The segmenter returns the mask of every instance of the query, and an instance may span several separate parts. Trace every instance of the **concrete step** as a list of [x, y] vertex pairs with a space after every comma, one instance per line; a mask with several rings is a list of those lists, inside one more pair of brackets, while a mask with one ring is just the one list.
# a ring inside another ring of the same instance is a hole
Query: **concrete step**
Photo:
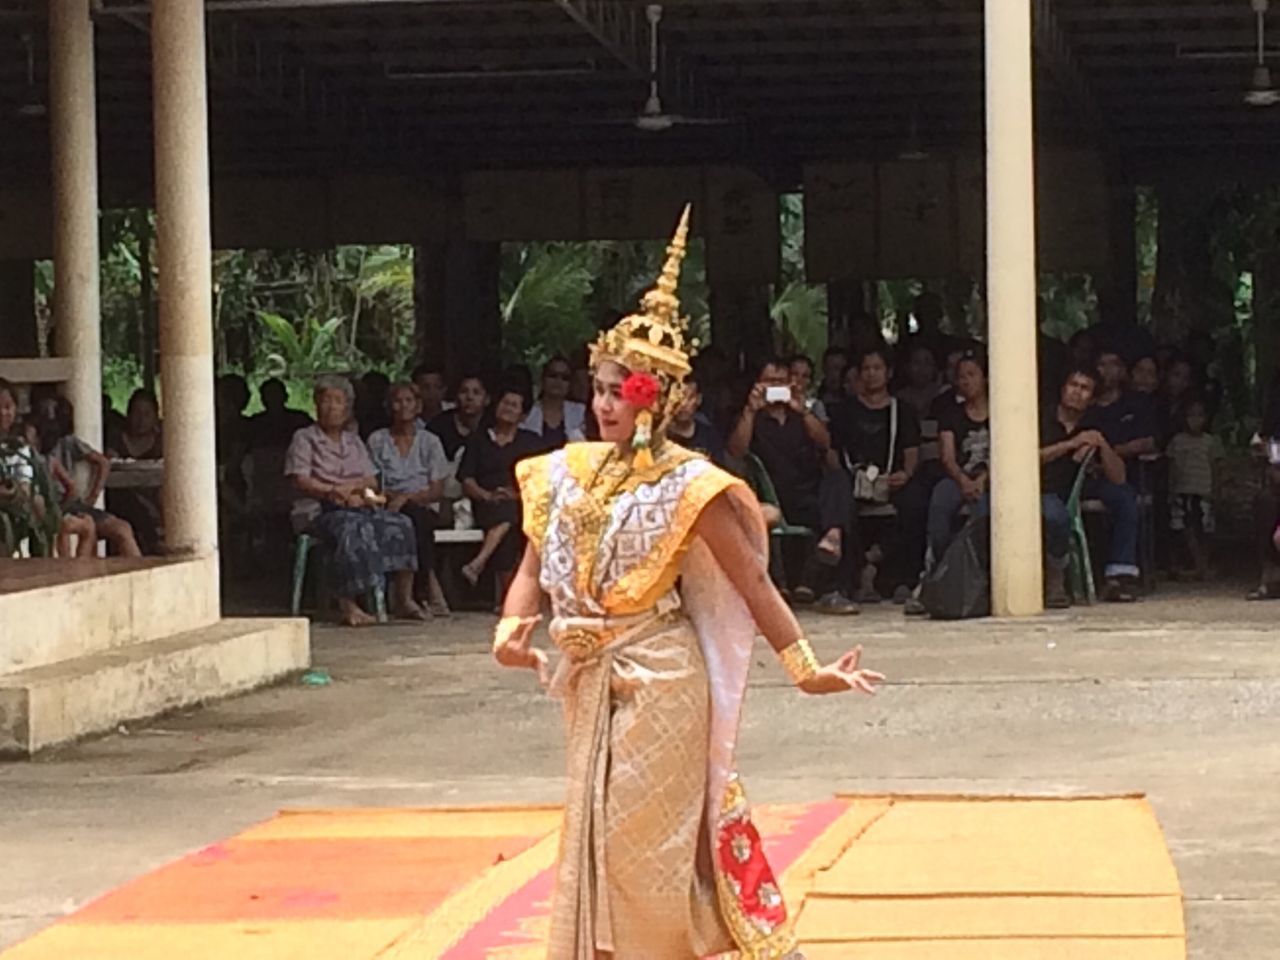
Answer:
[[219, 620], [218, 570], [215, 556], [182, 560], [136, 559], [31, 559], [0, 561], [0, 675], [46, 666], [116, 648], [159, 639], [213, 625]]
[[210, 626], [0, 676], [0, 757], [24, 757], [53, 745], [177, 708], [251, 689], [310, 666], [309, 626], [305, 619], [227, 619]]

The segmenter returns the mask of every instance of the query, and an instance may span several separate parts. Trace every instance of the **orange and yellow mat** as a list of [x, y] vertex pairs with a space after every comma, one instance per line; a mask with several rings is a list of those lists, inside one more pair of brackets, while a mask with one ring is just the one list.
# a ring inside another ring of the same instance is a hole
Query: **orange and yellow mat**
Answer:
[[[786, 895], [805, 954], [812, 960], [1186, 960], [1182, 899], [1176, 873], [1152, 810], [1143, 797], [997, 798], [947, 796], [850, 796], [817, 803], [759, 807], [754, 815]], [[542, 960], [557, 843], [558, 810], [544, 806], [441, 809], [343, 809], [290, 811], [116, 889], [2, 955], [3, 960], [533, 960]]]

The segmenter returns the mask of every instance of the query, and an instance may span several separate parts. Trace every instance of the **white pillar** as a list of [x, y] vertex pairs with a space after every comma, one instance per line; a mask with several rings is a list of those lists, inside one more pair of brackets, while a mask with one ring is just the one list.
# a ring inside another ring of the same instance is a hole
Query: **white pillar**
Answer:
[[985, 77], [987, 161], [987, 255], [991, 387], [992, 454], [992, 609], [996, 616], [1027, 616], [1043, 612], [1043, 582], [1040, 509], [1037, 368], [1037, 315], [1031, 0], [985, 0]]
[[152, 4], [151, 27], [152, 46], [159, 313], [160, 383], [165, 431], [165, 477], [162, 497], [166, 546], [174, 555], [211, 556], [217, 551], [217, 505], [212, 342], [211, 247], [204, 0], [165, 0]]
[[49, 0], [49, 54], [50, 140], [52, 167], [53, 246], [55, 281], [53, 308], [57, 353], [72, 362], [66, 394], [75, 407], [76, 433], [95, 446], [102, 447], [98, 199], [94, 39], [89, 0]]

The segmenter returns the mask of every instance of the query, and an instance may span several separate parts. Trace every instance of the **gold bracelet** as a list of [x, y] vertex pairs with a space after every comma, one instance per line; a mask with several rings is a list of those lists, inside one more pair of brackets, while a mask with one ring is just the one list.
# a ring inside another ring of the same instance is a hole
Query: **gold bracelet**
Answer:
[[494, 652], [506, 645], [508, 641], [525, 627], [535, 625], [541, 620], [541, 616], [529, 617], [523, 617], [514, 615], [501, 618], [495, 628], [492, 648]]
[[820, 665], [807, 639], [801, 637], [782, 650], [778, 654], [783, 666], [793, 683], [798, 686], [810, 679], [818, 673]]

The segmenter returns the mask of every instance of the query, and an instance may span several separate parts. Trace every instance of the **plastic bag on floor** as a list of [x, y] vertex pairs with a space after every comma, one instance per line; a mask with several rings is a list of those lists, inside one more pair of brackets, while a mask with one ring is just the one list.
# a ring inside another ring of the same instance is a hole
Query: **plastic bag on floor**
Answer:
[[985, 518], [970, 520], [949, 546], [941, 559], [925, 578], [922, 584], [920, 601], [932, 619], [953, 620], [982, 617], [990, 615], [989, 532], [989, 520]]

